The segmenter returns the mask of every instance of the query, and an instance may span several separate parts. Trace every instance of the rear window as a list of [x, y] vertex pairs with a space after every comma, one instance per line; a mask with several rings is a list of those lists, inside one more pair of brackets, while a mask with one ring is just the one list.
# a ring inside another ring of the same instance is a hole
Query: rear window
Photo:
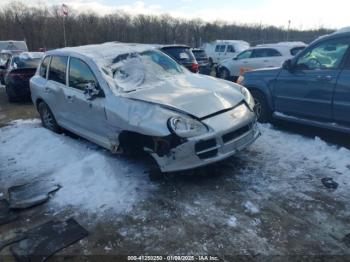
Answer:
[[298, 54], [300, 52], [306, 48], [304, 47], [295, 47], [291, 49], [290, 52], [292, 56], [294, 56]]
[[66, 84], [66, 70], [67, 62], [68, 58], [64, 56], [53, 56], [51, 60], [51, 62], [49, 70], [49, 74], [48, 79], [59, 83]]
[[164, 47], [166, 48], [162, 48], [162, 51], [167, 54], [173, 58], [177, 61], [182, 63], [185, 62], [192, 62], [195, 60], [194, 56], [190, 50], [189, 48], [179, 47], [169, 47], [171, 48]]
[[197, 60], [200, 59], [206, 59], [207, 57], [207, 56], [204, 50], [192, 50], [192, 52]]
[[29, 58], [13, 57], [12, 62], [11, 64], [12, 68], [16, 69], [27, 68], [37, 68], [41, 60], [40, 58], [33, 58], [35, 59]]

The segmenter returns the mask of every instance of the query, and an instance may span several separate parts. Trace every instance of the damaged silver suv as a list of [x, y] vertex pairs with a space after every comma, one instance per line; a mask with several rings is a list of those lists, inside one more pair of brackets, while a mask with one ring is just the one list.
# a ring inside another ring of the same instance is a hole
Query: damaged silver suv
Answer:
[[115, 153], [131, 150], [142, 150], [150, 154], [156, 161], [163, 172], [180, 171], [206, 165], [226, 158], [250, 145], [259, 135], [253, 110], [254, 104], [253, 98], [247, 89], [236, 84], [206, 76], [192, 73], [161, 52], [148, 45], [113, 43], [60, 49], [47, 52], [30, 83], [32, 99], [40, 115], [44, 127], [56, 132], [64, 128], [101, 146]]

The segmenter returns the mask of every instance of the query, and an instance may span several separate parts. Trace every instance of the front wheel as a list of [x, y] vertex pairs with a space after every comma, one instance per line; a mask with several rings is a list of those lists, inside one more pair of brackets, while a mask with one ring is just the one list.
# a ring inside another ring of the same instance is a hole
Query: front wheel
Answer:
[[226, 80], [229, 80], [230, 78], [230, 73], [228, 69], [226, 68], [221, 68], [219, 71], [219, 78]]
[[57, 123], [55, 119], [53, 114], [47, 104], [43, 102], [40, 102], [38, 106], [38, 110], [40, 115], [43, 126], [48, 129], [54, 132], [59, 133], [61, 132], [61, 128], [60, 127]]
[[266, 99], [264, 95], [258, 91], [251, 91], [251, 93], [254, 99], [255, 104], [254, 109], [256, 115], [259, 122], [264, 123], [270, 122], [271, 118], [271, 111], [269, 107]]

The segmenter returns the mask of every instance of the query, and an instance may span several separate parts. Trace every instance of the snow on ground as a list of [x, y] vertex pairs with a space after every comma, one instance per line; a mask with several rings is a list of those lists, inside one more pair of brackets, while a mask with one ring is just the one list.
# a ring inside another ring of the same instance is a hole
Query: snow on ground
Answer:
[[[154, 254], [170, 253], [175, 254], [250, 254], [254, 255], [311, 254], [349, 254], [348, 248], [341, 241], [349, 231], [350, 203], [350, 150], [329, 144], [318, 138], [313, 139], [282, 131], [270, 125], [259, 125], [262, 135], [252, 146], [222, 163], [204, 168], [206, 173], [203, 177], [200, 170], [194, 177], [187, 176], [181, 177], [177, 174], [167, 177], [162, 183], [151, 183], [144, 172], [147, 168], [146, 163], [133, 159], [117, 157], [88, 142], [53, 133], [42, 128], [38, 120], [16, 121], [11, 126], [0, 128], [0, 191], [10, 186], [37, 179], [51, 179], [61, 184], [62, 188], [54, 194], [49, 203], [63, 210], [70, 207], [85, 214], [113, 214], [103, 221], [103, 226], [97, 229], [104, 232], [96, 234], [96, 241], [101, 241], [101, 252], [130, 253], [130, 250], [141, 250]], [[326, 189], [320, 180], [325, 177], [333, 178], [339, 185], [336, 190]], [[96, 246], [92, 240], [89, 248], [93, 250]]]
[[[73, 139], [67, 136], [55, 134], [43, 128], [38, 120], [16, 121], [11, 126], [0, 129], [0, 172], [4, 175], [0, 178], [1, 184], [4, 188], [18, 184], [29, 182], [38, 179], [48, 179], [59, 183], [62, 187], [50, 201], [62, 207], [70, 206], [93, 213], [98, 213], [110, 209], [116, 212], [127, 211], [152, 188], [147, 182], [147, 177], [144, 173], [142, 165], [137, 166], [124, 159], [118, 159], [107, 152], [87, 142]], [[14, 161], [16, 165], [8, 165]]]

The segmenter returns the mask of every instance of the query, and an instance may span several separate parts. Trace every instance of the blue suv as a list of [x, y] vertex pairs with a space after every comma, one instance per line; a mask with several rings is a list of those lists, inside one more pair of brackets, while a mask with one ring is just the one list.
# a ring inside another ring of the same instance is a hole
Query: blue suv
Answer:
[[350, 133], [350, 31], [344, 31], [321, 37], [312, 43], [303, 51], [293, 58], [284, 62], [282, 68], [265, 69], [253, 71], [245, 73], [243, 80], [241, 83], [251, 91], [256, 103], [255, 109], [260, 122], [268, 122], [273, 119], [282, 119], [304, 124], [331, 129], [348, 133]]

